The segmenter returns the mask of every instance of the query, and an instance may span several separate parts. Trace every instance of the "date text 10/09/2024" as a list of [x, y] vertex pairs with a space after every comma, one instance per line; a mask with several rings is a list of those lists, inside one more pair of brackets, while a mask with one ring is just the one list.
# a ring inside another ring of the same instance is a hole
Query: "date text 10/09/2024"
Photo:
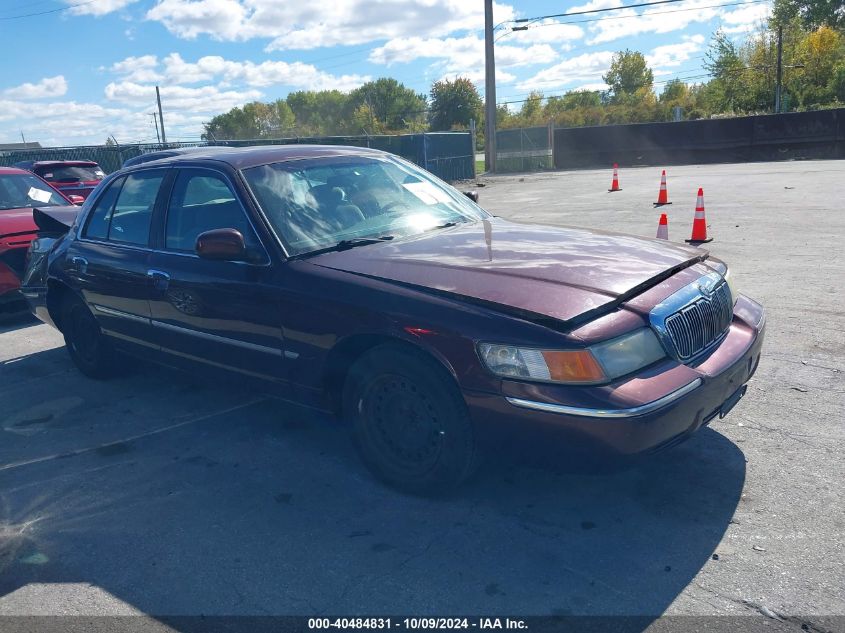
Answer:
[[507, 630], [524, 630], [528, 628], [524, 620], [507, 618], [438, 618], [434, 617], [412, 618], [398, 618], [361, 617], [357, 618], [308, 618], [308, 628], [312, 630], [327, 629], [420, 629], [435, 630], [452, 629]]

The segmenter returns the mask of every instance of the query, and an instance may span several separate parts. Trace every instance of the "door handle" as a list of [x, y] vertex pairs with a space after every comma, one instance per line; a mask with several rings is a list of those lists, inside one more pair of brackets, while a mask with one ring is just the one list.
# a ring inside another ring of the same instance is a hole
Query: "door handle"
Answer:
[[146, 272], [148, 278], [152, 280], [155, 290], [165, 292], [168, 288], [170, 279], [170, 275], [163, 271], [151, 269]]
[[80, 274], [86, 274], [87, 272], [88, 261], [85, 257], [75, 256], [71, 258], [71, 262], [76, 269]]

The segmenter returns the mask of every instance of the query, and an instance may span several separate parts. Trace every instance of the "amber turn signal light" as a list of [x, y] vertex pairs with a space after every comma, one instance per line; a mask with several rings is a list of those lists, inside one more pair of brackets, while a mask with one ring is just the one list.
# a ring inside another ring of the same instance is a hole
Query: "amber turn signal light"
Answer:
[[605, 377], [604, 372], [590, 351], [586, 350], [576, 350], [572, 351], [542, 351], [542, 355], [548, 367], [550, 378], [555, 381], [592, 383], [602, 381]]

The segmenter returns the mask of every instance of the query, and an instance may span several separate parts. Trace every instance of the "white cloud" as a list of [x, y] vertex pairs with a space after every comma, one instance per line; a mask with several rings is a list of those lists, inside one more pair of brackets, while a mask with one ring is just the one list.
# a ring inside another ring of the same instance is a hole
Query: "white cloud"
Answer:
[[[584, 30], [579, 26], [572, 24], [564, 24], [552, 19], [545, 19], [537, 22], [533, 22], [527, 30], [519, 31], [511, 31], [502, 36], [500, 40], [503, 44], [551, 44], [563, 48], [570, 46], [569, 42], [584, 38]], [[500, 45], [497, 40], [497, 50]]]
[[622, 6], [622, 0], [591, 0], [586, 4], [580, 4], [573, 7], [569, 7], [566, 11], [568, 13], [581, 13], [585, 11], [594, 11], [597, 9], [611, 9]]
[[765, 4], [757, 4], [738, 8], [722, 15], [722, 19], [723, 29], [726, 33], [735, 33], [748, 32], [753, 30], [762, 22], [766, 20], [769, 14], [769, 6]]
[[[271, 39], [266, 50], [309, 49], [339, 45], [355, 45], [372, 41], [415, 36], [426, 37], [458, 31], [483, 28], [483, 3], [459, 0], [336, 0], [330, 6], [304, 2], [281, 2], [277, 0], [161, 0], [145, 14], [147, 19], [160, 22], [173, 33], [182, 38], [193, 39], [201, 35], [224, 41], [244, 41], [256, 38]], [[494, 13], [497, 22], [513, 19], [515, 13], [509, 5], [495, 4]]]
[[157, 82], [167, 85], [180, 85], [216, 81], [219, 87], [227, 88], [233, 85], [243, 85], [251, 87], [265, 87], [273, 85], [281, 85], [299, 89], [315, 90], [334, 89], [349, 91], [370, 80], [369, 76], [351, 74], [338, 76], [320, 70], [311, 64], [270, 60], [262, 62], [228, 60], [220, 56], [204, 56], [193, 62], [186, 61], [177, 53], [171, 53], [161, 60], [152, 55], [127, 58], [112, 65], [110, 70], [121, 77], [122, 81], [140, 84]]
[[[477, 36], [469, 35], [462, 38], [432, 38], [426, 39], [418, 37], [396, 38], [373, 50], [369, 57], [369, 62], [390, 65], [396, 63], [406, 63], [422, 58], [445, 59], [447, 64], [447, 70], [484, 68], [484, 40]], [[512, 67], [553, 62], [557, 57], [556, 51], [547, 44], [537, 44], [526, 47], [507, 45], [498, 45], [495, 50], [496, 66]]]
[[264, 87], [274, 85], [283, 85], [299, 89], [316, 90], [336, 89], [347, 92], [368, 81], [371, 77], [354, 74], [338, 76], [319, 70], [313, 65], [300, 62], [289, 62], [268, 60], [260, 63], [248, 61], [231, 61], [219, 56], [206, 56], [199, 59], [194, 63], [185, 62], [178, 53], [173, 53], [164, 59], [164, 76], [175, 83], [192, 83], [217, 79], [222, 80], [223, 85], [242, 84], [252, 87]]
[[65, 95], [67, 91], [67, 82], [62, 74], [57, 76], [44, 78], [36, 83], [26, 83], [4, 90], [2, 94], [7, 97], [14, 99], [38, 99], [58, 97]]
[[[749, 15], [757, 15], [761, 11], [765, 11], [765, 5], [756, 5], [732, 12], [727, 12], [724, 8], [714, 7], [712, 0], [688, 0], [678, 5], [672, 5], [673, 8], [657, 7], [638, 12], [632, 9], [622, 9], [605, 13], [603, 18], [589, 26], [592, 36], [587, 42], [593, 44], [604, 43], [627, 37], [633, 37], [647, 33], [670, 33], [682, 31], [692, 24], [707, 22], [718, 16], [725, 16], [742, 11], [749, 11], [735, 17], [739, 20], [744, 20]], [[602, 8], [598, 5], [620, 6], [617, 0], [595, 0], [586, 6], [597, 5], [591, 8]]]
[[609, 86], [603, 82], [596, 82], [579, 85], [570, 90], [577, 91], [604, 91], [609, 89]]
[[0, 99], [0, 138], [16, 138], [22, 129], [28, 140], [39, 141], [45, 146], [103, 143], [107, 135], [113, 133], [123, 141], [139, 139], [146, 135], [145, 126], [152, 123], [150, 117], [125, 108], [112, 108], [93, 103], [81, 103], [73, 101], [58, 101], [39, 103], [37, 110], [25, 101]]
[[[201, 113], [218, 113], [260, 98], [262, 93], [256, 90], [221, 90], [214, 86], [191, 87], [179, 86], [163, 86], [160, 91], [162, 103], [166, 110], [188, 110]], [[155, 86], [143, 85], [128, 81], [109, 83], [105, 88], [105, 95], [108, 100], [131, 105], [152, 107], [156, 99]]]
[[690, 58], [693, 53], [700, 51], [705, 40], [703, 35], [698, 34], [684, 38], [682, 42], [674, 44], [659, 46], [655, 48], [646, 57], [646, 61], [649, 67], [655, 70], [655, 75], [666, 74], [666, 71], [661, 71], [662, 68], [679, 66]]
[[94, 0], [93, 2], [81, 3], [77, 0], [65, 0], [66, 4], [70, 4], [75, 5], [67, 11], [71, 14], [78, 15], [88, 15], [101, 16], [121, 9], [137, 1], [138, 0]]
[[517, 88], [527, 91], [536, 90], [552, 90], [566, 87], [575, 82], [586, 82], [595, 83], [609, 68], [613, 55], [613, 51], [601, 51], [593, 53], [588, 53], [566, 59], [548, 68], [544, 69], [527, 79], [517, 83]]
[[152, 82], [161, 81], [164, 77], [157, 71], [158, 59], [155, 55], [144, 55], [142, 56], [131, 56], [113, 64], [109, 69], [114, 73], [123, 76], [124, 79], [136, 82]]
[[620, 0], [591, 0], [583, 5], [579, 5], [571, 7], [565, 12], [569, 14], [588, 11], [592, 11], [600, 9], [607, 9], [621, 7], [624, 3]]
[[[406, 63], [422, 59], [432, 59], [437, 61], [429, 68], [432, 74], [441, 78], [465, 77], [477, 84], [483, 84], [485, 72], [484, 40], [474, 34], [459, 38], [423, 38], [419, 37], [395, 38], [372, 51], [369, 57], [370, 62], [389, 66], [399, 63]], [[511, 44], [501, 44], [496, 46], [496, 77], [498, 83], [509, 83], [516, 79], [515, 75], [504, 69], [550, 63], [558, 58], [559, 54], [549, 44], [536, 44], [529, 46], [515, 46]]]

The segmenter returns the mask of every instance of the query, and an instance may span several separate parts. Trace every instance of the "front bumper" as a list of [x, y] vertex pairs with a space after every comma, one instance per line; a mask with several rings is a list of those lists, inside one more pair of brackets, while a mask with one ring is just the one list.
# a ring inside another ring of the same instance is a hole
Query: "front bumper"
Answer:
[[762, 306], [743, 296], [737, 303], [733, 322], [725, 339], [708, 357], [693, 367], [667, 362], [619, 383], [597, 388], [576, 388], [557, 385], [534, 385], [503, 381], [502, 394], [464, 393], [478, 436], [495, 445], [517, 446], [529, 450], [567, 447], [575, 450], [625, 455], [654, 451], [680, 442], [735, 404], [735, 396], [754, 374], [758, 366], [764, 337], [765, 322]]

